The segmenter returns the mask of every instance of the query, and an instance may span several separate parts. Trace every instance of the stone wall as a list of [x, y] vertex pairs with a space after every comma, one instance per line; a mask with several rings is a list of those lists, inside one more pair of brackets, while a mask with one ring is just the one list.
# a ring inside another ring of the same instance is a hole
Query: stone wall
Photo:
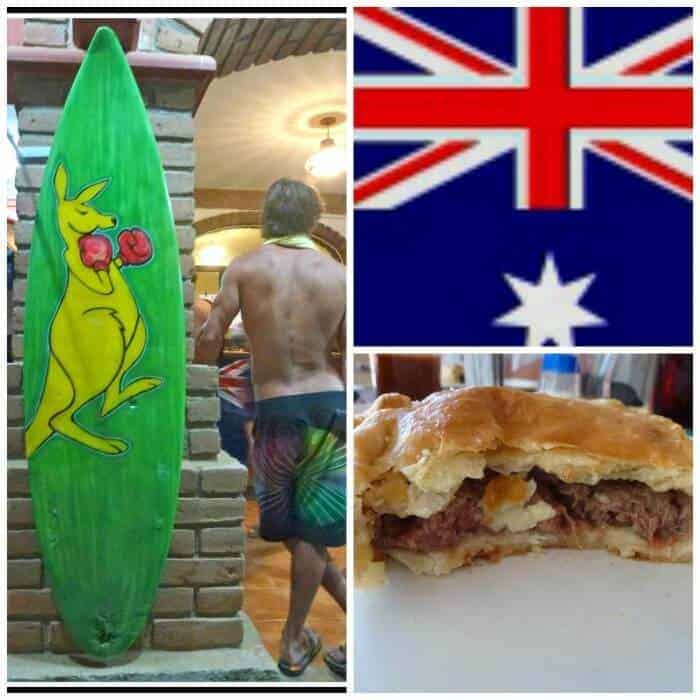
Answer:
[[[244, 496], [248, 470], [221, 452], [217, 423], [219, 413], [217, 368], [192, 364], [194, 345], [192, 335], [194, 291], [192, 250], [194, 242], [194, 111], [198, 94], [196, 81], [185, 78], [180, 62], [176, 80], [168, 78], [166, 66], [160, 74], [138, 79], [162, 159], [176, 227], [183, 287], [187, 356], [187, 401], [184, 454], [176, 527], [150, 625], [138, 643], [160, 649], [189, 649], [239, 645], [242, 633], [242, 580], [244, 569]], [[46, 157], [21, 165], [16, 174], [17, 198], [15, 308], [14, 363], [8, 365], [8, 585], [8, 642], [10, 651], [69, 651], [72, 646], [57, 616], [45, 576], [34, 530], [23, 439], [24, 416], [21, 391], [24, 313], [33, 224]], [[25, 65], [14, 81], [21, 146], [50, 146], [73, 77], [62, 71], [32, 73]], [[25, 19], [25, 45], [58, 48], [71, 46], [69, 19]]]

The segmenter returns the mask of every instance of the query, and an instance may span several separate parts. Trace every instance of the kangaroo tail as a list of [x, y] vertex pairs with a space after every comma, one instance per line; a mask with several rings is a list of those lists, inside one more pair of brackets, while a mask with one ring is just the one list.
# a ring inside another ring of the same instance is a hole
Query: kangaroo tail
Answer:
[[49, 357], [49, 364], [46, 378], [37, 410], [33, 419], [26, 429], [25, 434], [25, 450], [28, 459], [55, 431], [51, 426], [51, 420], [59, 413], [65, 410], [72, 403], [74, 396], [74, 391], [72, 383], [55, 356], [52, 353]]

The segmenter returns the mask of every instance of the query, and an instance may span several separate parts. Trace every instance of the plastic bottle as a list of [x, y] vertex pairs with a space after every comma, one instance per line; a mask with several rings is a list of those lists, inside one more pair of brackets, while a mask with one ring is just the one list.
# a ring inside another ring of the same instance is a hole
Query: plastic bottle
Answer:
[[580, 397], [580, 388], [581, 382], [580, 377], [579, 364], [576, 356], [568, 354], [544, 354], [542, 362], [542, 367], [540, 379], [540, 391], [549, 394], [562, 397], [575, 398]]

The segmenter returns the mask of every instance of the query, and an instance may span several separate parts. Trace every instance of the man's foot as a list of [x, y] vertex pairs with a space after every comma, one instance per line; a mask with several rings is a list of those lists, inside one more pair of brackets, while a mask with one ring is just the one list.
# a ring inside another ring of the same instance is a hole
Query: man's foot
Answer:
[[322, 648], [321, 638], [310, 628], [304, 628], [300, 640], [296, 641], [287, 641], [283, 635], [282, 644], [282, 652], [278, 667], [283, 674], [291, 677], [295, 677], [302, 674]]
[[331, 671], [344, 679], [346, 678], [346, 648], [344, 643], [338, 646], [329, 650], [324, 656], [324, 661]]

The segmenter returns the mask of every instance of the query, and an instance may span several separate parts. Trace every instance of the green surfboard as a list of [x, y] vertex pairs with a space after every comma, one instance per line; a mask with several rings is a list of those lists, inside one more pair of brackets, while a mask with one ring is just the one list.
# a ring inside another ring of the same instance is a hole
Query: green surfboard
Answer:
[[121, 654], [135, 641], [148, 619], [168, 549], [176, 510], [183, 441], [185, 386], [184, 317], [178, 251], [172, 214], [159, 152], [138, 87], [114, 32], [104, 26], [96, 32], [68, 96], [43, 177], [32, 240], [25, 318], [24, 397], [27, 420], [25, 435], [34, 513], [48, 581], [60, 615], [77, 646], [92, 657], [107, 658]]

